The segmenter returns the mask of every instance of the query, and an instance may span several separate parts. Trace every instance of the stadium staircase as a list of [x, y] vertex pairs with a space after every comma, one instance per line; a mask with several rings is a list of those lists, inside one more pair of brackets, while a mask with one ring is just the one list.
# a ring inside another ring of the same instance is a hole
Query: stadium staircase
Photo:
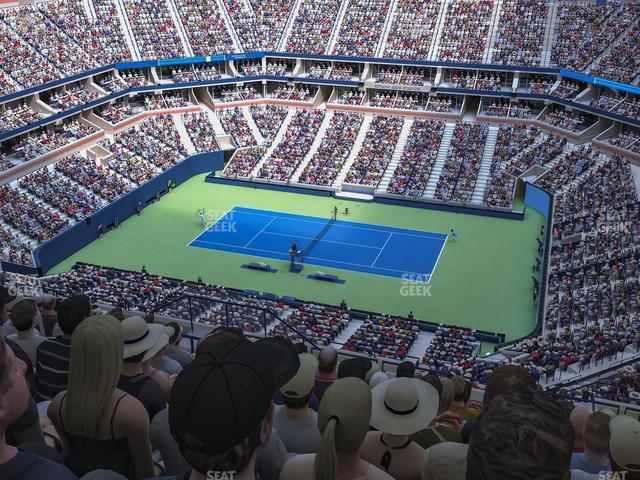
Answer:
[[491, 166], [496, 146], [496, 142], [499, 126], [493, 125], [489, 127], [482, 160], [478, 174], [476, 178], [476, 182], [470, 204], [483, 205], [484, 192], [491, 175]]
[[215, 0], [218, 10], [224, 19], [226, 25], [230, 36], [233, 42], [234, 50], [236, 52], [242, 52], [244, 51], [238, 36], [235, 30], [234, 25], [227, 10], [223, 0]]
[[95, 22], [97, 18], [97, 17], [93, 4], [91, 0], [82, 0], [81, 2], [81, 6], [82, 6], [91, 22]]
[[211, 110], [207, 107], [205, 107], [204, 110], [206, 112], [210, 122], [212, 125], [216, 136], [223, 136], [227, 135], [227, 134], [215, 112]]
[[241, 108], [243, 116], [247, 122], [258, 145], [263, 145], [265, 140], [255, 122], [252, 116], [250, 110], [246, 107]]
[[197, 150], [191, 139], [191, 138], [184, 124], [183, 119], [181, 114], [172, 114], [172, 118], [177, 131], [178, 131], [182, 145], [184, 146], [188, 154], [192, 155], [197, 152]]
[[545, 35], [543, 42], [541, 56], [541, 67], [548, 67], [551, 63], [551, 54], [557, 21], [559, 2], [552, 2], [549, 7], [549, 11], [546, 24]]
[[432, 43], [429, 50], [428, 56], [428, 60], [433, 61], [437, 60], [438, 56], [438, 48], [446, 20], [447, 13], [450, 0], [443, 0], [438, 14], [438, 17], [432, 38]]
[[341, 26], [344, 19], [345, 13], [347, 9], [347, 5], [352, 1], [350, 0], [343, 0], [336, 20], [334, 24], [333, 30], [326, 49], [325, 52], [326, 55], [331, 55], [333, 52], [338, 39]]
[[494, 3], [494, 8], [492, 13], [492, 17], [487, 35], [488, 40], [486, 45], [485, 50], [483, 57], [483, 63], [487, 64], [491, 64], [496, 39], [499, 29], [500, 16], [503, 3], [503, 0], [499, 0]]
[[376, 50], [376, 58], [383, 58], [383, 54], [386, 46], [387, 41], [395, 15], [397, 8], [398, 0], [391, 0], [391, 4], [386, 19], [379, 45]]
[[319, 128], [315, 138], [309, 150], [292, 175], [290, 180], [297, 183], [304, 169], [308, 163], [315, 154], [322, 143], [330, 124], [334, 114], [334, 110], [327, 110], [322, 123]]
[[398, 141], [394, 150], [391, 161], [387, 167], [377, 188], [375, 193], [385, 193], [396, 169], [401, 160], [407, 141], [410, 135], [411, 128], [414, 122], [414, 117], [406, 117], [401, 130]]
[[132, 60], [137, 61], [142, 60], [142, 56], [136, 40], [123, 3], [123, 0], [114, 0], [114, 4], [118, 17], [120, 20], [122, 28], [121, 29], [124, 34], [125, 40], [132, 56]]
[[333, 184], [334, 187], [341, 187], [348, 172], [361, 149], [374, 116], [366, 113], [350, 154], [336, 178]]
[[289, 125], [293, 118], [295, 114], [296, 110], [292, 109], [289, 109], [285, 118], [283, 121], [277, 134], [274, 138], [272, 143], [260, 160], [255, 166], [250, 175], [252, 177], [256, 177], [262, 166], [268, 158], [270, 158], [277, 146], [282, 142]]
[[422, 198], [433, 199], [438, 182], [440, 176], [445, 163], [455, 128], [455, 123], [447, 123], [444, 130], [439, 151], [432, 169], [424, 192]]
[[291, 12], [284, 29], [281, 37], [277, 45], [277, 52], [286, 52], [287, 40], [291, 33], [292, 28], [295, 22], [295, 18], [296, 18], [299, 12], [302, 0], [295, 0], [294, 4], [291, 10]]
[[188, 39], [189, 38], [184, 26], [181, 20], [177, 6], [174, 0], [166, 0], [168, 10], [176, 27], [176, 30], [180, 38], [182, 45], [188, 56], [193, 57], [194, 53], [192, 48]]

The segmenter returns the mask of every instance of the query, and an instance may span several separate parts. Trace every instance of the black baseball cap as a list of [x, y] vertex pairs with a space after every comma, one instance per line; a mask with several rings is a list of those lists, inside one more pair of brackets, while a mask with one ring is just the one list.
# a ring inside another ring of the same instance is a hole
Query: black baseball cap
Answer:
[[169, 423], [172, 435], [181, 447], [195, 452], [209, 454], [223, 454], [257, 431], [269, 408], [275, 391], [287, 383], [297, 372], [300, 364], [297, 350], [289, 340], [282, 337], [273, 337], [253, 342], [247, 339], [228, 338], [214, 344], [204, 351], [178, 375], [173, 385], [169, 403]]

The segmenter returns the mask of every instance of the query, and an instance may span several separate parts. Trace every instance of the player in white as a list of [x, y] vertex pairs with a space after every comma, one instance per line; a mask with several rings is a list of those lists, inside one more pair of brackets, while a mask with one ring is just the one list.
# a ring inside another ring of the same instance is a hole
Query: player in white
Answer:
[[196, 214], [200, 219], [202, 228], [203, 227], [207, 227], [207, 220], [204, 208], [202, 209], [197, 211]]

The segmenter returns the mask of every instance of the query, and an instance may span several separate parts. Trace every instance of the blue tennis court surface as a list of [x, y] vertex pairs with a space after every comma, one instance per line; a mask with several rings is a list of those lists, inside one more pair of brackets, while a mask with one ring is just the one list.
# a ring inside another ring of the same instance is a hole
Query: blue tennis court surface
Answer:
[[429, 282], [434, 272], [437, 262], [447, 240], [447, 234], [418, 231], [338, 220], [329, 222], [323, 218], [236, 207], [199, 235], [189, 246], [288, 261], [291, 242], [295, 240], [300, 250], [304, 252], [304, 264], [336, 268], [391, 277], [405, 278], [409, 277], [418, 281]]

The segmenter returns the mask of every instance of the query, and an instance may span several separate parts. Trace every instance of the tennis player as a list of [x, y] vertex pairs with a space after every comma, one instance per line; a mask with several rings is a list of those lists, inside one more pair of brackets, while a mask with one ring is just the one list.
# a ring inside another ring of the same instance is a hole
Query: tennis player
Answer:
[[207, 221], [205, 212], [204, 208], [202, 209], [197, 211], [196, 214], [200, 219], [202, 228], [207, 226]]
[[455, 243], [459, 236], [458, 232], [457, 232], [452, 228], [450, 231], [449, 238], [452, 243]]

